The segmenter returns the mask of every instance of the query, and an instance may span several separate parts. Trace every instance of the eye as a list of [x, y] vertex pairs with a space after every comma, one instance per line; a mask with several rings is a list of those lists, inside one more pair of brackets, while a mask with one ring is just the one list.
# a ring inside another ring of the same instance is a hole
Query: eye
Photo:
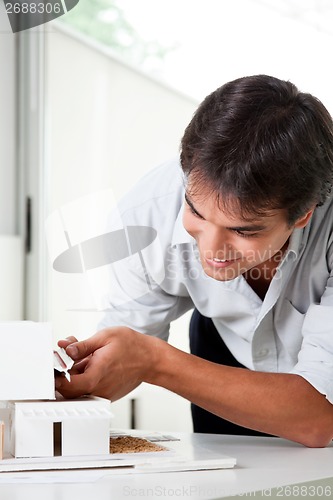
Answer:
[[232, 231], [237, 234], [239, 236], [245, 238], [254, 238], [259, 236], [259, 233], [242, 232], [242, 231], [236, 229]]
[[200, 217], [198, 213], [189, 205], [188, 205], [190, 212], [197, 217]]

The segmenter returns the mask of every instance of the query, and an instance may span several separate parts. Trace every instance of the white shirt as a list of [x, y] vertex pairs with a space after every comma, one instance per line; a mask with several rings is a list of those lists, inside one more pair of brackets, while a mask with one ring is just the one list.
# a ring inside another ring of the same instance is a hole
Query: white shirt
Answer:
[[[167, 340], [170, 322], [195, 306], [203, 315], [212, 319], [220, 335], [236, 359], [245, 366], [255, 371], [293, 373], [302, 376], [333, 404], [333, 199], [316, 209], [308, 225], [303, 229], [295, 229], [291, 236], [288, 250], [279, 266], [263, 301], [257, 295], [242, 275], [231, 281], [217, 281], [205, 274], [199, 261], [196, 242], [185, 230], [182, 223], [182, 215], [184, 204], [184, 181], [179, 161], [175, 160], [162, 165], [148, 173], [122, 201], [119, 205], [123, 226], [145, 226], [153, 229], [156, 236], [153, 243], [112, 265], [110, 275], [110, 291], [107, 297], [107, 311], [100, 327], [126, 325], [140, 332], [158, 336]], [[139, 238], [135, 243], [136, 249], [144, 247], [148, 240], [143, 242]]]

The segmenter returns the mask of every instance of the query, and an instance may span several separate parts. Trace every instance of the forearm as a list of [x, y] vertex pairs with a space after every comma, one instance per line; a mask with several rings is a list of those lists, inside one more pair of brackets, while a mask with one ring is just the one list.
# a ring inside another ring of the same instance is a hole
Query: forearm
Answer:
[[250, 370], [219, 365], [178, 350], [164, 342], [154, 339], [154, 353], [152, 366], [146, 377], [146, 382], [166, 388], [217, 415], [243, 426], [303, 443], [308, 446], [326, 446], [333, 436], [333, 406], [305, 380], [298, 375], [257, 372]]

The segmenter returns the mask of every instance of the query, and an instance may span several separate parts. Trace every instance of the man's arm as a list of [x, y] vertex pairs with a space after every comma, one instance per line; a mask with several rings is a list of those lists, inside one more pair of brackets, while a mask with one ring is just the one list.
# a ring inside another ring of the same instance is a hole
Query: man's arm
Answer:
[[151, 383], [162, 386], [180, 395], [211, 412], [239, 425], [302, 443], [307, 446], [314, 447], [326, 446], [333, 439], [333, 406], [315, 389], [304, 379], [299, 375], [257, 372], [241, 368], [230, 367], [216, 364], [186, 353], [182, 353], [169, 346], [168, 352], [164, 352], [160, 362], [151, 378]]
[[[163, 387], [174, 392], [213, 413], [243, 426], [298, 442], [310, 447], [324, 447], [333, 439], [333, 407], [328, 400], [299, 375], [258, 372], [215, 364], [179, 350], [157, 338], [138, 333], [124, 327], [103, 330], [87, 340], [73, 344], [67, 347], [68, 354], [77, 360], [83, 359], [92, 354], [87, 361], [83, 362], [83, 373], [73, 374], [71, 384], [62, 378], [58, 378], [57, 389], [66, 397], [74, 397], [88, 393], [106, 397], [113, 400], [121, 397], [143, 382]], [[64, 348], [70, 342], [62, 341], [58, 344]]]

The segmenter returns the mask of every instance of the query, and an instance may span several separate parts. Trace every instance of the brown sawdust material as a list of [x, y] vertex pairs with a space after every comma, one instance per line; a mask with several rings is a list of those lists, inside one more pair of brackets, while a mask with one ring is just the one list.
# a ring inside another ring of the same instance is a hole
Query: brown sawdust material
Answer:
[[129, 436], [121, 436], [117, 437], [110, 437], [110, 453], [127, 453], [150, 452], [155, 452], [162, 451], [166, 450], [166, 448], [146, 440], [146, 439]]

